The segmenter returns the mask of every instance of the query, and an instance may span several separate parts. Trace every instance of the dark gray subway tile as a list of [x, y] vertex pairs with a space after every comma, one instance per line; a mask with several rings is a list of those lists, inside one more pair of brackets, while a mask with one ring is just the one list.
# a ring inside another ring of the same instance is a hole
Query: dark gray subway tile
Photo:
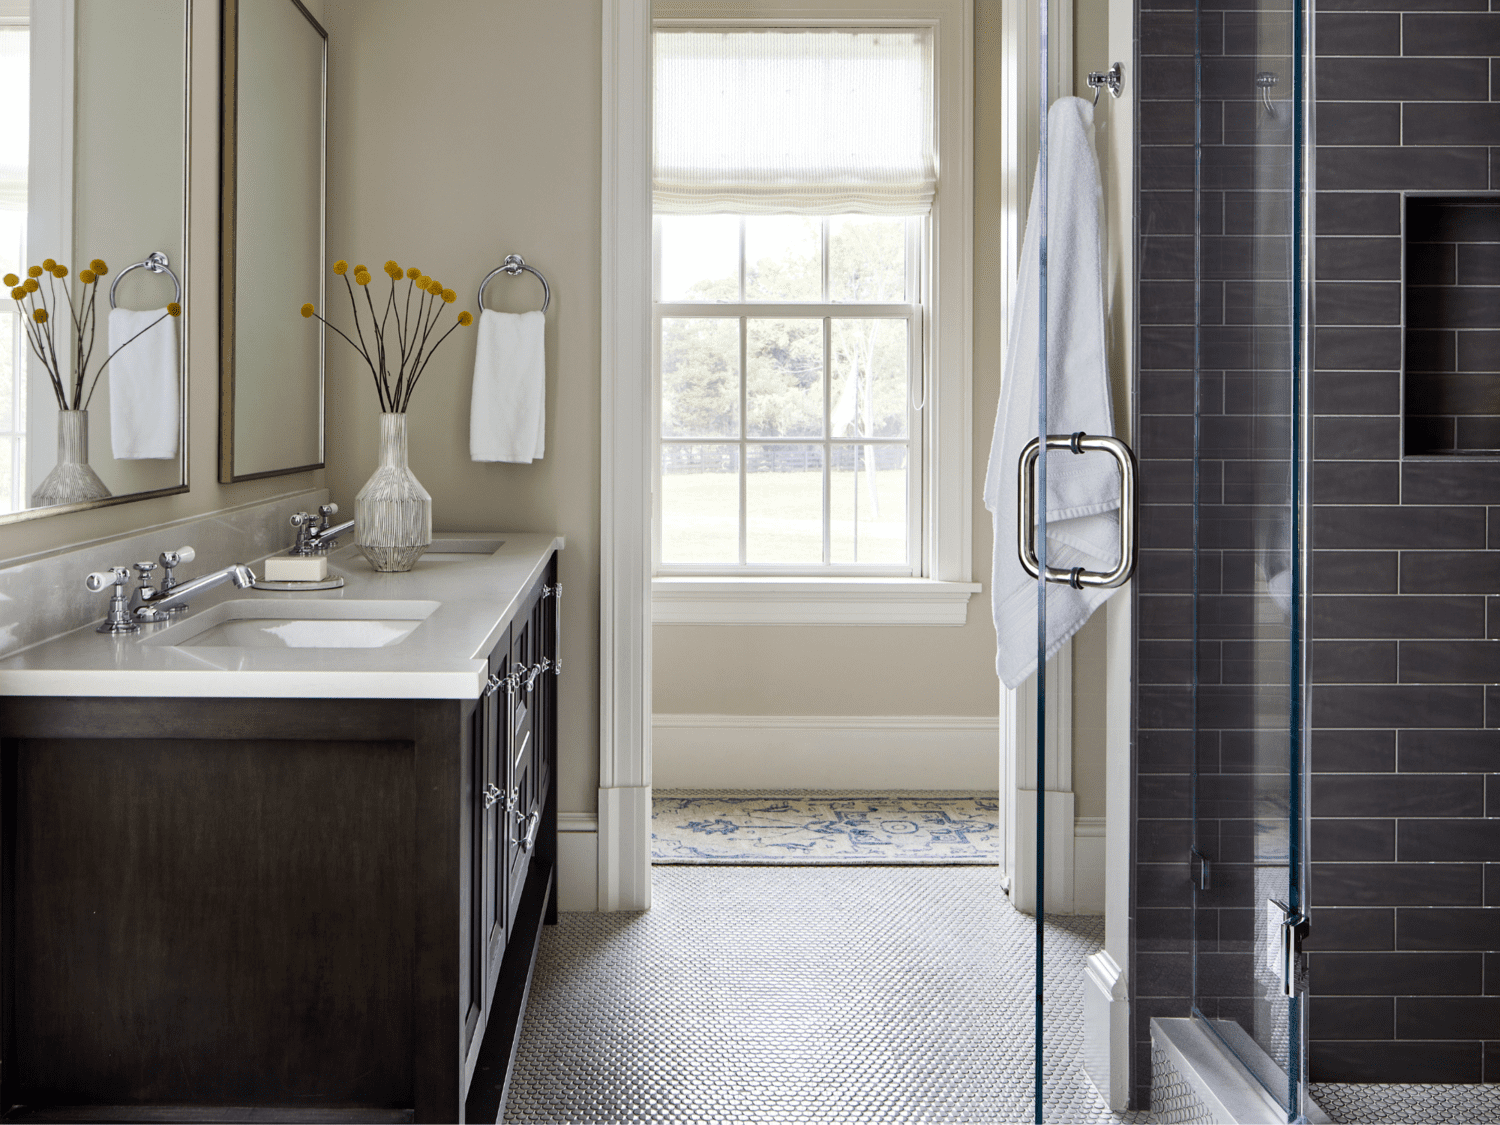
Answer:
[[[1396, 910], [1396, 948], [1401, 950], [1450, 952], [1500, 950], [1500, 909], [1459, 907], [1403, 907]], [[1486, 987], [1491, 984], [1486, 973]]]
[[1500, 773], [1487, 775], [1486, 780], [1486, 816], [1492, 818], [1500, 817]]
[[1405, 439], [1405, 450], [1410, 455], [1452, 451], [1456, 448], [1456, 420], [1452, 418], [1424, 418], [1408, 414], [1404, 421]]
[[[1406, 301], [1407, 315], [1410, 323], [1424, 327], [1464, 329], [1494, 329], [1500, 321], [1496, 313], [1494, 291], [1488, 287], [1468, 286], [1434, 286], [1422, 285], [1408, 287]], [[1462, 336], [1460, 336], [1460, 354], [1462, 355]]]
[[[1488, 58], [1360, 58], [1320, 56], [1317, 66], [1318, 90], [1335, 93], [1340, 101], [1389, 101], [1393, 91], [1400, 91], [1406, 100], [1459, 101], [1486, 101], [1489, 96]], [[1319, 187], [1328, 187], [1320, 177]]]
[[1496, 1035], [1500, 1025], [1500, 997], [1453, 997], [1401, 996], [1396, 999], [1397, 1037], [1403, 1040], [1450, 1040], [1483, 1039]]
[[1483, 242], [1500, 240], [1500, 214], [1490, 200], [1434, 200], [1423, 197], [1410, 197], [1407, 202], [1406, 233], [1409, 242]]
[[1404, 640], [1400, 643], [1399, 678], [1402, 683], [1488, 684], [1500, 683], [1500, 641], [1486, 640], [1449, 640], [1438, 641]]
[[1141, 11], [1139, 25], [1140, 50], [1142, 54], [1191, 56], [1196, 49], [1197, 29], [1194, 14], [1190, 11]]
[[[1396, 593], [1398, 586], [1398, 555], [1393, 551], [1343, 551], [1319, 550], [1314, 552], [1311, 568], [1311, 587], [1315, 593], [1353, 594], [1358, 593]], [[1317, 470], [1314, 466], [1314, 484]]]
[[1458, 276], [1458, 248], [1454, 243], [1440, 242], [1428, 243], [1409, 241], [1406, 249], [1405, 278], [1407, 285], [1440, 286], [1456, 284]]
[[1310, 780], [1310, 810], [1314, 818], [1329, 817], [1403, 818], [1449, 816], [1463, 818], [1481, 817], [1483, 808], [1483, 778], [1476, 775], [1350, 774], [1340, 775], [1316, 774]]
[[[1462, 814], [1455, 813], [1445, 819], [1403, 819], [1399, 826], [1397, 838], [1397, 859], [1403, 862], [1483, 862], [1500, 857], [1500, 818], [1460, 819]], [[1477, 790], [1483, 791], [1483, 778], [1475, 777]], [[1468, 779], [1473, 775], [1449, 775]], [[1414, 778], [1418, 775], [1395, 775], [1399, 777]]]
[[1414, 403], [1421, 402], [1426, 394], [1413, 379], [1413, 372], [1451, 373], [1458, 370], [1457, 345], [1457, 333], [1453, 330], [1411, 325], [1406, 332], [1403, 356], [1407, 373], [1408, 386], [1412, 388], [1412, 399]]
[[1193, 600], [1192, 595], [1149, 595], [1141, 594], [1138, 603], [1140, 614], [1139, 633], [1140, 637], [1191, 637]]
[[[1137, 312], [1143, 325], [1192, 325], [1194, 321], [1197, 297], [1194, 284], [1190, 281], [1142, 281], [1138, 289]], [[1217, 294], [1220, 290], [1220, 286], [1212, 286]]]
[[1456, 425], [1456, 447], [1461, 450], [1486, 452], [1500, 449], [1500, 416], [1481, 417], [1459, 416], [1455, 419]]
[[[1430, 11], [1453, 12], [1485, 12], [1490, 10], [1490, 0], [1321, 0], [1319, 11]], [[1184, 6], [1184, 0], [1159, 0], [1153, 7]]]
[[1183, 856], [1190, 854], [1193, 838], [1192, 821], [1183, 819], [1152, 819], [1137, 821], [1136, 850], [1136, 862], [1141, 863], [1163, 863], [1180, 862]]
[[1500, 244], [1495, 243], [1464, 244], [1454, 248], [1456, 252], [1456, 280], [1459, 285], [1500, 285]]
[[1350, 282], [1319, 282], [1316, 287], [1316, 318], [1319, 326], [1376, 325], [1399, 325], [1401, 321], [1401, 288], [1398, 283]]
[[1316, 17], [1316, 31], [1320, 48], [1319, 64], [1333, 55], [1356, 56], [1395, 56], [1401, 54], [1401, 17], [1394, 13], [1354, 13], [1320, 12]]
[[[1438, 594], [1443, 593], [1484, 594], [1500, 589], [1500, 552], [1462, 551], [1408, 551], [1401, 555], [1401, 592], [1415, 594]], [[1407, 463], [1406, 469], [1417, 467], [1412, 463]]]
[[1312, 475], [1312, 496], [1314, 504], [1398, 504], [1401, 499], [1399, 463], [1394, 461], [1320, 461], [1315, 463]]
[[1322, 235], [1399, 235], [1401, 231], [1401, 197], [1397, 191], [1323, 191], [1318, 192], [1315, 200], [1318, 233]]
[[1500, 770], [1500, 732], [1480, 729], [1454, 729], [1450, 730], [1402, 730], [1398, 736], [1398, 767], [1402, 772], [1419, 773], [1457, 772], [1462, 773], [1484, 773], [1491, 770]]
[[1486, 864], [1484, 868], [1483, 881], [1483, 904], [1492, 907], [1500, 906], [1500, 862]]
[[1400, 449], [1400, 419], [1396, 416], [1379, 416], [1334, 415], [1314, 418], [1313, 455], [1320, 461], [1347, 460], [1372, 461], [1396, 458]]
[[1136, 449], [1137, 455], [1144, 461], [1156, 461], [1175, 458], [1191, 458], [1193, 454], [1194, 430], [1192, 418], [1178, 415], [1168, 416], [1142, 415], [1140, 421]]
[[1403, 351], [1402, 329], [1395, 327], [1331, 327], [1317, 327], [1314, 332], [1314, 358], [1318, 368], [1325, 369], [1382, 371], [1400, 367]]
[[[1487, 952], [1485, 958], [1485, 994], [1493, 996], [1500, 995], [1500, 953], [1494, 952]], [[1495, 1076], [1500, 1078], [1500, 1072]]]
[[1311, 682], [1323, 684], [1376, 683], [1392, 683], [1396, 681], [1397, 665], [1397, 643], [1393, 641], [1359, 640], [1353, 641], [1332, 641], [1314, 640], [1312, 644], [1310, 675]]
[[[1310, 750], [1310, 767], [1313, 773], [1333, 774], [1391, 772], [1396, 768], [1396, 732], [1392, 730], [1315, 728], [1309, 732]], [[1319, 689], [1313, 688], [1314, 700]]]
[[1395, 1000], [1391, 997], [1344, 997], [1312, 996], [1309, 1002], [1309, 1035], [1312, 1040], [1389, 1040], [1394, 1038], [1395, 1026]]
[[1317, 109], [1319, 148], [1346, 146], [1393, 146], [1401, 144], [1401, 106], [1399, 102], [1320, 102]]
[[1140, 363], [1143, 368], [1170, 369], [1192, 369], [1194, 365], [1195, 329], [1189, 326], [1146, 325], [1142, 324], [1138, 335]]
[[[1476, 191], [1488, 189], [1489, 181], [1489, 157], [1487, 147], [1453, 147], [1445, 148], [1380, 146], [1318, 147], [1316, 161], [1319, 186], [1326, 189], [1374, 189], [1450, 191]], [[1328, 276], [1321, 273], [1321, 261], [1318, 277]]]
[[1405, 102], [1402, 111], [1402, 143], [1407, 146], [1460, 146], [1500, 144], [1500, 104], [1446, 103], [1430, 102]]
[[1309, 978], [1315, 995], [1391, 995], [1393, 986], [1405, 995], [1456, 996], [1481, 996], [1483, 986], [1483, 955], [1466, 952], [1436, 952], [1430, 953], [1328, 952], [1310, 954]]
[[1483, 1076], [1481, 1080], [1486, 1083], [1500, 1083], [1500, 1041], [1491, 1041], [1483, 1044]]
[[1414, 372], [1407, 375], [1406, 400], [1410, 412], [1428, 415], [1492, 415], [1500, 411], [1500, 373], [1464, 373], [1423, 374]]
[[1393, 820], [1338, 818], [1314, 818], [1311, 823], [1311, 854], [1320, 862], [1368, 862], [1391, 861], [1395, 859], [1396, 824]]
[[1138, 565], [1134, 581], [1140, 590], [1147, 593], [1191, 594], [1193, 590], [1193, 559], [1191, 551], [1171, 550], [1150, 550], [1142, 549], [1139, 553]]
[[[1401, 52], [1406, 56], [1500, 56], [1500, 13], [1483, 14], [1456, 13], [1450, 11], [1441, 13], [1408, 12], [1403, 17]], [[1458, 57], [1446, 61], [1459, 62]]]
[[1400, 507], [1354, 510], [1336, 507], [1316, 507], [1313, 514], [1313, 546], [1318, 549], [1430, 549], [1475, 550], [1484, 549], [1486, 544], [1486, 516], [1484, 508], [1464, 506], [1414, 506], [1410, 503]]
[[1321, 281], [1369, 281], [1382, 280], [1399, 281], [1401, 277], [1401, 240], [1397, 238], [1328, 236], [1321, 236], [1316, 239], [1316, 280]]
[[[1196, 82], [1192, 57], [1183, 58], [1165, 55], [1146, 55], [1142, 53], [1140, 61], [1140, 81], [1137, 96], [1142, 99], [1194, 99]], [[1461, 81], [1457, 84], [1449, 83], [1444, 86], [1468, 90], [1468, 84]]]
[[1405, 684], [1376, 687], [1353, 685], [1320, 685], [1313, 697], [1312, 720], [1316, 725], [1342, 729], [1364, 727], [1376, 728], [1478, 726], [1485, 722], [1485, 689], [1477, 685], [1412, 685]]
[[1309, 1073], [1311, 1081], [1329, 1083], [1478, 1083], [1483, 1077], [1483, 1044], [1478, 1042], [1422, 1042], [1316, 1041], [1309, 1044]]
[[[1312, 600], [1312, 635], [1323, 640], [1341, 639], [1482, 640], [1485, 628], [1485, 605], [1482, 597], [1455, 596], [1403, 595], [1398, 596], [1317, 594]], [[1437, 724], [1455, 726], [1463, 724]]]
[[[1164, 236], [1179, 235], [1193, 236], [1195, 229], [1195, 200], [1191, 190], [1185, 191], [1139, 191], [1139, 221], [1144, 245], [1147, 240]], [[1191, 138], [1191, 104], [1181, 103], [1187, 105], [1189, 116], [1188, 127]]]
[[[1500, 504], [1500, 462], [1443, 461], [1407, 462], [1402, 467], [1403, 498], [1407, 504], [1426, 505]], [[1499, 586], [1492, 592], [1500, 592]]]
[[1394, 951], [1395, 908], [1331, 907], [1315, 904], [1312, 908], [1312, 924], [1304, 947], [1309, 951]]

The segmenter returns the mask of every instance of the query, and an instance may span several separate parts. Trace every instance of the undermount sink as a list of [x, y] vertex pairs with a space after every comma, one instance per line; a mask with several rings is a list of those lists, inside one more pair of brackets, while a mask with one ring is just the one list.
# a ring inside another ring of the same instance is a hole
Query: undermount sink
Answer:
[[225, 602], [143, 640], [142, 644], [184, 647], [251, 648], [381, 648], [400, 643], [437, 609], [440, 603], [433, 601], [342, 600], [304, 601], [285, 599], [239, 599]]
[[424, 564], [470, 562], [482, 557], [492, 555], [505, 543], [504, 539], [477, 537], [473, 538], [436, 538], [416, 563], [419, 568]]

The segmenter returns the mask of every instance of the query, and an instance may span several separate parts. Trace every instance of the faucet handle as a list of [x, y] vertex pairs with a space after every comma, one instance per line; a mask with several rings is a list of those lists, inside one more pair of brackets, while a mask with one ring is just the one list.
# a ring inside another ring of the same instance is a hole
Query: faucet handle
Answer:
[[331, 502], [319, 506], [319, 514], [322, 518], [323, 523], [326, 525], [330, 518], [339, 513], [339, 506], [335, 503]]
[[138, 562], [133, 564], [138, 573], [139, 581], [143, 584], [147, 584], [152, 581], [153, 573], [157, 568], [158, 562], [148, 560]]
[[89, 573], [85, 579], [85, 587], [92, 592], [98, 592], [110, 586], [123, 586], [129, 582], [129, 569], [122, 566], [109, 567], [106, 571]]
[[195, 549], [190, 546], [184, 546], [173, 551], [167, 551], [162, 553], [159, 559], [160, 564], [168, 573], [177, 566], [186, 563], [191, 563], [196, 557]]
[[292, 515], [289, 521], [292, 526], [300, 528], [305, 525], [313, 523], [317, 518], [314, 514], [307, 512], [299, 512]]

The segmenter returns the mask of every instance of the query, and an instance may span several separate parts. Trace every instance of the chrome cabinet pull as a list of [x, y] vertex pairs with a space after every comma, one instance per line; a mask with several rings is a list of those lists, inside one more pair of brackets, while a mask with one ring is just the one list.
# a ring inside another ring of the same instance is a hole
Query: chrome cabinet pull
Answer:
[[523, 817], [518, 817], [517, 829], [521, 838], [518, 842], [523, 850], [530, 851], [534, 845], [540, 822], [540, 814], [537, 810]]
[[560, 657], [562, 633], [561, 604], [563, 589], [561, 581], [551, 586], [543, 586], [542, 597], [553, 596], [556, 600], [554, 611], [554, 651], [551, 668], [555, 675], [561, 676], [561, 664]]
[[[1131, 450], [1124, 442], [1112, 437], [1089, 436], [1080, 431], [1071, 435], [1047, 435], [1047, 450], [1067, 450], [1079, 455], [1091, 452], [1105, 452], [1114, 458], [1120, 469], [1119, 562], [1109, 572], [1097, 572], [1078, 567], [1067, 569], [1046, 567], [1046, 581], [1070, 584], [1074, 588], [1116, 588], [1127, 582], [1134, 572], [1137, 560], [1137, 462]], [[1040, 454], [1040, 440], [1033, 438], [1020, 456], [1018, 488], [1018, 552], [1022, 566], [1034, 578], [1040, 575], [1040, 567], [1036, 552], [1036, 489], [1037, 464]]]
[[494, 695], [504, 682], [503, 678], [493, 674], [488, 677], [483, 693], [486, 698]]
[[483, 794], [484, 799], [483, 806], [486, 812], [496, 803], [501, 799], [503, 795], [502, 791], [491, 783], [487, 783], [484, 789]]

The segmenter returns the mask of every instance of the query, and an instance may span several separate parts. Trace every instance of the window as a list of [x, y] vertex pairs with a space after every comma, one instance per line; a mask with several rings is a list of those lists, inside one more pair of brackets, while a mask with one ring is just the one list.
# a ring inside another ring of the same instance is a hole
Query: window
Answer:
[[656, 220], [660, 573], [726, 573], [745, 568], [771, 573], [875, 573], [911, 575], [920, 559], [920, 399], [920, 300], [921, 220], [889, 216], [671, 215]]
[[[30, 91], [30, 29], [25, 17], [0, 15], [0, 89], [12, 110], [0, 131], [0, 273], [24, 274], [28, 173], [28, 131]], [[21, 324], [12, 301], [0, 306], [0, 514], [10, 514], [26, 508], [25, 482], [27, 398], [25, 352]]]
[[793, 623], [962, 623], [969, 594], [968, 482], [969, 55], [963, 0], [934, 0], [935, 17], [870, 28], [852, 23], [786, 25], [656, 21], [653, 271], [656, 468], [653, 601], [655, 621]]

